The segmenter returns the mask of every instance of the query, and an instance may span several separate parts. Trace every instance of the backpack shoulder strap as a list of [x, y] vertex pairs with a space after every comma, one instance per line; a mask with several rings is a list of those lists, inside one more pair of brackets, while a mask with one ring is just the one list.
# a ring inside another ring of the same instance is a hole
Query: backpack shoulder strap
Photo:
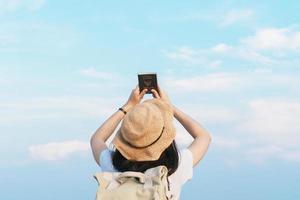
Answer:
[[121, 184], [126, 180], [129, 178], [136, 178], [138, 179], [140, 183], [145, 183], [145, 174], [144, 174], [140, 172], [139, 172], [127, 171], [129, 172], [124, 172], [117, 176], [115, 180], [119, 182]]
[[145, 171], [145, 187], [152, 187], [153, 185], [153, 177], [158, 177], [163, 182], [164, 186], [165, 193], [168, 200], [170, 200], [174, 199], [173, 194], [172, 196], [170, 189], [169, 191], [168, 173], [168, 168], [162, 165], [160, 166], [156, 166], [158, 167], [151, 168]]
[[[105, 189], [108, 185], [110, 181], [108, 180], [112, 180], [112, 176], [113, 176], [111, 173], [101, 172], [97, 173], [96, 172], [93, 176], [96, 180], [101, 189]], [[106, 178], [103, 177], [106, 176]]]
[[143, 173], [139, 172], [128, 171], [126, 172], [107, 172], [95, 173], [93, 176], [97, 181], [101, 189], [110, 189], [115, 188], [124, 183], [129, 178], [136, 178], [139, 182], [144, 184], [145, 182], [145, 176]]

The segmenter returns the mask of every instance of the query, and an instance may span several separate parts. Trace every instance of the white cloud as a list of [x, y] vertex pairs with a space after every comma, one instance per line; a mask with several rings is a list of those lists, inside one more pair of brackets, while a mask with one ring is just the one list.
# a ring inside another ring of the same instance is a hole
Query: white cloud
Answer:
[[231, 50], [232, 48], [232, 47], [224, 43], [220, 43], [216, 45], [211, 48], [213, 52], [220, 53], [225, 53]]
[[202, 11], [198, 12], [200, 11], [193, 12], [189, 11], [189, 12], [180, 13], [176, 13], [176, 15], [166, 15], [166, 13], [165, 12], [162, 16], [158, 13], [150, 13], [152, 14], [147, 16], [148, 20], [152, 23], [171, 23], [175, 22], [178, 23], [194, 21], [198, 22], [201, 21], [211, 21], [215, 20], [216, 17], [211, 14], [214, 11], [210, 11], [206, 13], [205, 13]]
[[182, 79], [175, 78], [171, 78], [167, 79], [166, 80], [168, 87], [175, 89], [178, 91], [224, 91], [230, 89], [232, 89], [238, 87], [238, 84], [240, 80], [238, 74], [232, 73], [221, 72], [219, 73], [213, 73], [202, 75], [200, 75]]
[[194, 49], [189, 47], [184, 47], [184, 46], [179, 48], [175, 51], [171, 52], [167, 51], [163, 51], [167, 57], [173, 60], [180, 60], [188, 62], [192, 62], [193, 63], [197, 61], [196, 57], [198, 57], [199, 53], [200, 52]]
[[260, 64], [264, 66], [268, 65], [273, 67], [277, 66], [279, 67], [286, 66], [290, 63], [292, 66], [299, 65], [300, 59], [292, 53], [299, 54], [300, 52], [300, 31], [298, 31], [298, 27], [294, 26], [295, 27], [277, 28], [265, 28], [259, 29], [251, 35], [239, 39], [236, 45], [229, 45], [223, 42], [217, 44], [207, 48], [194, 48], [187, 46], [183, 46], [171, 51], [163, 51], [164, 54], [170, 59], [177, 62], [181, 62], [189, 66], [198, 65], [205, 67], [215, 68], [225, 64], [228, 59], [231, 63], [233, 58], [237, 63], [242, 63], [242, 61]]
[[21, 0], [0, 0], [0, 13], [9, 11], [13, 11], [19, 7], [21, 3]]
[[262, 53], [250, 48], [241, 45], [233, 46], [224, 43], [220, 43], [209, 48], [193, 48], [185, 46], [177, 48], [177, 49], [172, 51], [168, 51], [164, 50], [163, 53], [171, 60], [178, 62], [178, 61], [188, 66], [199, 66], [214, 69], [221, 66], [224, 62], [224, 60], [229, 59], [235, 59], [239, 62], [242, 60], [254, 62], [262, 64], [272, 64], [275, 62], [273, 58], [262, 54]]
[[86, 152], [90, 150], [90, 146], [88, 142], [85, 142], [77, 140], [70, 140], [72, 141], [57, 142], [53, 142], [45, 144], [35, 145], [31, 146], [28, 148], [30, 156], [34, 159], [41, 160], [46, 160], [50, 161], [66, 159], [75, 154], [80, 154], [78, 153]]
[[258, 100], [249, 101], [250, 113], [245, 117], [244, 122], [241, 123], [239, 129], [254, 135], [258, 139], [268, 144], [274, 144], [283, 147], [291, 148], [300, 146], [300, 124], [298, 119], [300, 119], [300, 105], [299, 100], [270, 99], [258, 99]]
[[269, 65], [275, 63], [275, 60], [273, 58], [263, 55], [260, 53], [251, 49], [245, 48], [237, 48], [235, 54], [238, 57], [248, 61], [255, 62], [262, 64], [263, 64]]
[[[67, 26], [62, 26], [58, 23], [53, 24], [45, 22], [25, 20], [26, 21], [14, 21], [2, 20], [0, 23], [0, 53], [4, 52], [15, 53], [18, 55], [21, 52], [48, 52], [52, 54], [57, 54], [62, 55], [69, 49], [78, 41], [79, 37], [75, 30]], [[36, 34], [31, 34], [34, 32]], [[38, 35], [38, 37], [35, 36]]]
[[270, 144], [270, 145], [253, 148], [250, 149], [245, 153], [247, 160], [256, 164], [264, 164], [270, 161], [271, 160], [284, 160], [292, 162], [300, 162], [300, 150], [296, 150], [296, 151], [286, 149], [276, 145]]
[[232, 136], [228, 135], [224, 135], [224, 131], [221, 136], [214, 134], [212, 134], [212, 141], [210, 146], [211, 150], [215, 151], [218, 155], [219, 159], [223, 161], [225, 165], [231, 167], [235, 167], [239, 165], [242, 161], [241, 158], [241, 154], [242, 156], [244, 152], [242, 146], [244, 145], [244, 141]]
[[256, 33], [252, 36], [247, 37], [241, 40], [242, 43], [247, 46], [254, 49], [261, 50], [296, 50], [300, 49], [300, 31], [294, 30], [291, 28], [264, 28], [256, 31]]
[[269, 68], [256, 68], [258, 69], [254, 69], [254, 73], [259, 74], [269, 74], [273, 72], [273, 70]]
[[194, 104], [189, 104], [188, 106], [184, 106], [184, 109], [194, 118], [204, 123], [205, 124], [215, 124], [228, 123], [233, 122], [239, 119], [240, 115], [239, 111], [237, 109], [224, 106], [216, 105], [208, 105], [210, 104], [200, 105], [196, 103]]
[[221, 60], [212, 60], [209, 64], [208, 62], [208, 66], [212, 68], [212, 69], [216, 69], [220, 67], [222, 65], [223, 61]]
[[[253, 90], [257, 90], [259, 87], [261, 91], [265, 91], [267, 92], [274, 91], [279, 95], [283, 96], [286, 92], [287, 94], [291, 92], [296, 94], [298, 92], [299, 84], [300, 86], [300, 81], [299, 77], [296, 73], [290, 72], [292, 73], [284, 73], [282, 72], [278, 73], [269, 68], [262, 67], [260, 68], [255, 68], [252, 70], [248, 72], [242, 73], [239, 74], [240, 78], [240, 88], [242, 88], [245, 93], [248, 89]], [[260, 96], [264, 96], [264, 94], [256, 94]], [[284, 93], [279, 94], [279, 90], [283, 92]], [[275, 91], [278, 90], [277, 92]]]
[[45, 0], [0, 0], [0, 14], [3, 13], [7, 12], [11, 12], [16, 11], [20, 9], [25, 9], [33, 11], [40, 9], [45, 3]]
[[193, 48], [184, 46], [178, 48], [173, 51], [166, 50], [162, 50], [163, 54], [164, 54], [170, 59], [177, 62], [178, 61], [184, 64], [204, 67], [208, 67], [213, 69], [217, 68], [222, 64], [222, 60], [220, 59], [216, 59], [210, 58], [211, 51], [215, 50], [198, 49]]
[[[186, 113], [194, 119], [199, 122], [201, 122], [203, 128], [208, 130], [207, 125], [212, 124], [216, 124], [221, 125], [219, 124], [229, 123], [238, 119], [238, 114], [235, 110], [220, 106], [203, 105], [199, 106], [189, 104], [188, 106], [182, 106], [185, 113]], [[176, 120], [174, 120], [177, 134], [175, 139], [180, 147], [185, 147], [189, 145], [193, 140], [192, 136], [188, 133], [184, 127]], [[239, 145], [239, 141], [233, 138], [228, 138], [217, 136], [213, 133], [210, 133], [213, 138], [213, 142], [216, 147], [221, 148], [238, 148], [240, 144]]]
[[240, 147], [241, 146], [241, 142], [238, 140], [234, 138], [229, 138], [224, 136], [220, 136], [214, 135], [212, 137], [212, 143], [215, 147], [225, 149], [235, 149]]
[[[187, 22], [205, 22], [214, 23], [221, 27], [231, 26], [230, 25], [242, 23], [247, 24], [255, 19], [255, 14], [253, 10], [249, 9], [243, 9], [223, 10], [217, 9], [211, 10], [206, 9], [202, 10], [199, 10], [194, 12], [188, 11], [190, 12], [182, 12], [184, 13], [177, 12], [176, 15], [171, 16], [164, 13], [164, 15], [156, 15], [158, 14], [148, 16], [148, 20], [153, 23], [170, 23], [174, 22], [178, 23]], [[222, 8], [222, 6], [218, 7]]]
[[118, 76], [117, 75], [109, 72], [98, 71], [96, 68], [92, 67], [90, 68], [80, 70], [80, 73], [85, 76], [93, 77], [106, 80], [113, 79], [114, 79]]
[[50, 119], [73, 118], [92, 118], [102, 116], [106, 116], [110, 114], [115, 108], [114, 102], [119, 100], [115, 98], [111, 98], [107, 99], [99, 97], [91, 97], [69, 96], [61, 96], [57, 97], [52, 97], [36, 98], [21, 100], [11, 101], [2, 101], [0, 104], [0, 109], [2, 113], [0, 117], [0, 122], [8, 124], [10, 123], [15, 124], [13, 123], [27, 122], [39, 120]]
[[239, 10], [232, 10], [226, 13], [224, 17], [223, 15], [220, 20], [220, 25], [224, 27], [224, 26], [228, 26], [233, 24], [236, 23], [248, 21], [252, 19], [254, 15], [253, 11], [249, 9], [241, 9]]
[[29, 2], [27, 6], [29, 10], [33, 10], [34, 12], [34, 10], [38, 10], [42, 8], [46, 2], [46, 0], [30, 0], [27, 2]]

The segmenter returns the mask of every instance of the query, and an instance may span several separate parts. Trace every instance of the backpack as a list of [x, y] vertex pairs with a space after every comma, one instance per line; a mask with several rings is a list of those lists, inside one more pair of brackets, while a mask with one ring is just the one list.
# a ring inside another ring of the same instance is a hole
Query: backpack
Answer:
[[96, 200], [171, 200], [173, 199], [168, 188], [168, 182], [167, 178], [168, 170], [165, 166], [159, 166], [153, 168], [147, 169], [144, 173], [131, 171], [125, 172], [108, 172], [96, 173], [92, 176], [98, 181], [98, 187], [96, 195]]

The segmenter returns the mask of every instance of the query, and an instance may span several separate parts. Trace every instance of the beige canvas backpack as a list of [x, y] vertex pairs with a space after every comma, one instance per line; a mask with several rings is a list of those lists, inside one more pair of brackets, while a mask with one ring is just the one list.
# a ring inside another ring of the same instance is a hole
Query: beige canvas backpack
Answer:
[[138, 172], [134, 172], [130, 171], [121, 173], [122, 172], [109, 172], [95, 173], [94, 176], [98, 183], [98, 187], [96, 195], [96, 200], [171, 200], [173, 199], [168, 188], [168, 182], [167, 177], [168, 171], [165, 166], [160, 166], [148, 169], [144, 173]]

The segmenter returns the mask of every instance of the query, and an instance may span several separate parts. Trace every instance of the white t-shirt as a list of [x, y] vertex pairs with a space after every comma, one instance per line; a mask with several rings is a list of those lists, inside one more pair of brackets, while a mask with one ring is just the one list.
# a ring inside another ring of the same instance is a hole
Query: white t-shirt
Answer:
[[[192, 178], [193, 174], [193, 159], [192, 154], [189, 149], [186, 148], [179, 151], [179, 164], [177, 169], [173, 174], [168, 177], [169, 178], [170, 190], [173, 195], [174, 195], [175, 199], [179, 199], [182, 185]], [[108, 149], [101, 151], [100, 157], [101, 169], [104, 173], [104, 171], [111, 172], [115, 172], [117, 171], [114, 167], [112, 163], [112, 151]]]

